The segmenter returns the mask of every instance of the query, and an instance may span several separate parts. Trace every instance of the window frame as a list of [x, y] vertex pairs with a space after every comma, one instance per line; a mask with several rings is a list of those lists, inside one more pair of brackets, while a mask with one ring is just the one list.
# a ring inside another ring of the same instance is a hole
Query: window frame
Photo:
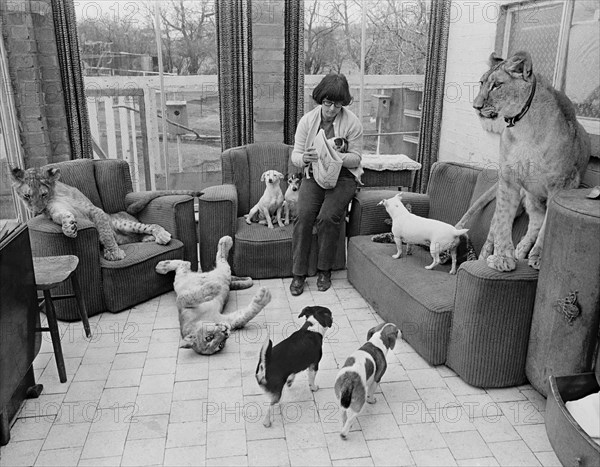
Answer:
[[[512, 18], [515, 13], [538, 8], [542, 6], [562, 5], [563, 9], [561, 18], [560, 31], [558, 39], [558, 47], [556, 54], [552, 85], [557, 89], [564, 92], [565, 88], [565, 80], [567, 64], [567, 54], [570, 28], [574, 25], [572, 21], [575, 5], [575, 0], [527, 0], [525, 1], [512, 1], [505, 4], [501, 7], [497, 25], [495, 48], [496, 53], [503, 57], [507, 55], [510, 36], [510, 30], [512, 23]], [[591, 135], [600, 135], [600, 119], [577, 116], [578, 120], [587, 132]]]

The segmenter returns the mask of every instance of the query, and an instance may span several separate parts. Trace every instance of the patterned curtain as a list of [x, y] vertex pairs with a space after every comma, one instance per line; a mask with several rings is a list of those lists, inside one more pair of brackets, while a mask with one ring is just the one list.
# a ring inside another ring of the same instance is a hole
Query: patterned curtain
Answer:
[[72, 159], [85, 158], [93, 158], [92, 145], [82, 71], [80, 59], [75, 13], [73, 4], [73, 0], [51, 0], [53, 18], [54, 22], [59, 64], [61, 72], [61, 76], [71, 148], [71, 155]]
[[304, 6], [304, 1], [292, 0], [285, 0], [285, 49], [284, 56], [285, 66], [284, 89], [285, 100], [284, 117], [284, 143], [293, 144], [297, 124], [304, 112]]
[[251, 15], [251, 0], [215, 0], [217, 35], [218, 72], [220, 103], [222, 150], [246, 144], [253, 142], [253, 100], [252, 77], [252, 38]]
[[450, 24], [450, 12], [451, 0], [438, 0], [432, 2], [431, 7], [427, 60], [424, 87], [420, 133], [421, 137], [417, 157], [417, 161], [423, 165], [416, 177], [412, 191], [426, 193], [431, 167], [438, 158], [445, 79], [449, 28]]

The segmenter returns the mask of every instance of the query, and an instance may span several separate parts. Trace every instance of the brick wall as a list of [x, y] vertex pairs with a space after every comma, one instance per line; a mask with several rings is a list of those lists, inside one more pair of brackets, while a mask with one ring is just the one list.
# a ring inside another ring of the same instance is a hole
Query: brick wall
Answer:
[[253, 60], [254, 126], [254, 142], [283, 142], [284, 102], [284, 48], [284, 2], [277, 0], [253, 0], [252, 5]]
[[0, 15], [2, 23], [2, 36], [8, 56], [8, 64], [20, 128], [26, 168], [35, 167], [49, 163], [71, 159], [64, 101], [57, 54], [54, 26], [51, 11], [51, 0], [9, 0], [0, 2]]

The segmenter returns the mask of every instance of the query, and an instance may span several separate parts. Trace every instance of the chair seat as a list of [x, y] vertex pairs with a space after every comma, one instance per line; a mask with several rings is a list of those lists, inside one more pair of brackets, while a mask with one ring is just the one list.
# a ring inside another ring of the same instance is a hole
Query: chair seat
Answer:
[[120, 245], [127, 255], [123, 260], [115, 261], [100, 260], [104, 298], [107, 310], [111, 312], [118, 312], [139, 303], [139, 297], [152, 298], [173, 289], [173, 277], [156, 273], [155, 267], [158, 262], [166, 260], [184, 259], [184, 244], [179, 240], [173, 239], [166, 245], [159, 245], [153, 242], [135, 243]]
[[63, 256], [33, 257], [34, 272], [36, 285], [38, 290], [50, 290], [56, 287], [68, 278], [78, 266], [79, 261], [77, 257], [73, 255], [65, 255]]
[[282, 227], [277, 226], [271, 229], [264, 225], [256, 223], [247, 224], [244, 217], [238, 217], [237, 222], [233, 258], [233, 270], [236, 275], [253, 277], [255, 279], [261, 279], [277, 277], [288, 277], [292, 275], [292, 238], [293, 228], [292, 224]]

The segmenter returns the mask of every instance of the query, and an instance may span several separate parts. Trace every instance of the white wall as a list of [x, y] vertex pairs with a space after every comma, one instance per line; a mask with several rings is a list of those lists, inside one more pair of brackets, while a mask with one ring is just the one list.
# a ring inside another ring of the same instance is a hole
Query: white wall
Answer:
[[509, 0], [491, 1], [465, 1], [453, 0], [452, 5], [451, 22], [449, 38], [445, 96], [443, 107], [439, 160], [465, 162], [472, 163], [483, 166], [496, 166], [498, 158], [499, 135], [484, 130], [472, 106], [472, 102], [478, 90], [479, 78], [488, 69], [487, 60], [494, 48], [496, 33], [496, 25], [500, 6]]

